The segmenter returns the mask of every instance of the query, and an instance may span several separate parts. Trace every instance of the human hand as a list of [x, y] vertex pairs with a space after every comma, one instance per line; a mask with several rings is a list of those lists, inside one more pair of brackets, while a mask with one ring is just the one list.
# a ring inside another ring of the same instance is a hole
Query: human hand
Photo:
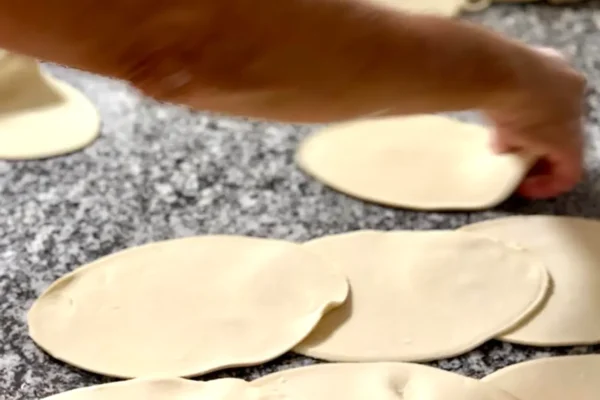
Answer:
[[507, 98], [504, 106], [486, 112], [497, 128], [492, 141], [493, 149], [499, 153], [521, 151], [536, 157], [537, 161], [518, 190], [523, 196], [531, 198], [546, 198], [555, 196], [571, 190], [581, 179], [583, 168], [583, 146], [582, 123], [583, 116], [585, 81], [584, 77], [570, 67], [562, 56], [553, 49], [538, 49], [545, 57], [541, 68], [524, 72], [521, 90]]

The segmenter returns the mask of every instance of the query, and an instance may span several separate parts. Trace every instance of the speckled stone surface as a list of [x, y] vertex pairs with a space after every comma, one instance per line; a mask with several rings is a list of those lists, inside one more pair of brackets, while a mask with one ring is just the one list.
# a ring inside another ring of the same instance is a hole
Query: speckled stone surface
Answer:
[[[65, 157], [33, 162], [0, 162], [0, 400], [32, 400], [70, 389], [107, 381], [102, 378], [73, 369], [51, 359], [35, 347], [27, 335], [25, 313], [32, 302], [52, 280], [82, 264], [124, 248], [156, 240], [208, 233], [231, 233], [301, 240], [325, 234], [362, 228], [383, 229], [405, 228], [416, 229], [454, 228], [470, 222], [509, 213], [548, 213], [600, 217], [600, 96], [600, 5], [590, 4], [575, 8], [499, 6], [471, 18], [530, 43], [556, 47], [568, 54], [590, 78], [590, 111], [588, 123], [588, 178], [574, 192], [553, 201], [530, 203], [513, 199], [497, 211], [469, 214], [416, 213], [383, 208], [352, 199], [328, 189], [304, 176], [293, 164], [294, 147], [311, 128], [213, 118], [174, 107], [160, 106], [119, 83], [56, 67], [49, 67], [54, 74], [80, 88], [98, 105], [103, 121], [102, 137], [85, 151]], [[441, 367], [477, 378], [503, 366], [534, 357], [570, 353], [600, 352], [600, 348], [535, 349], [492, 342], [465, 356], [437, 363]], [[231, 375], [250, 379], [275, 370], [313, 362], [302, 357], [287, 356], [263, 366], [232, 371], [213, 376]]]

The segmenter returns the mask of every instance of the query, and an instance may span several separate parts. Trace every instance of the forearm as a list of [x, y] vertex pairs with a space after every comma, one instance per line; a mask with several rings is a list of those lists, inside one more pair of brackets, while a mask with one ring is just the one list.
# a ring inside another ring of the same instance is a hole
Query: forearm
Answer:
[[350, 0], [295, 0], [260, 2], [253, 0], [175, 0], [168, 2], [153, 0], [106, 0], [101, 4], [93, 0], [66, 1], [31, 0], [26, 7], [7, 0], [0, 0], [0, 47], [130, 81], [151, 95], [209, 110], [255, 117], [308, 122], [324, 122], [383, 112], [390, 114], [434, 112], [486, 107], [501, 100], [519, 84], [519, 63], [526, 63], [535, 69], [538, 61], [531, 51], [478, 27], [455, 21], [390, 12]]

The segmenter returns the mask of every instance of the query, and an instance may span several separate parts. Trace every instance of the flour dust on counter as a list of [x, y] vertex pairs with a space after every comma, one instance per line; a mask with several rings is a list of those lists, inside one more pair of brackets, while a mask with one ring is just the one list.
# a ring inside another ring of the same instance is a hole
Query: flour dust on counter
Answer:
[[30, 337], [42, 348], [56, 358], [83, 369], [105, 375], [124, 378], [147, 377], [190, 377], [230, 367], [260, 364], [275, 358], [288, 351], [310, 333], [326, 311], [343, 303], [348, 293], [347, 280], [323, 259], [306, 250], [300, 245], [286, 241], [236, 236], [200, 236], [153, 243], [119, 252], [82, 267], [54, 282], [32, 306], [28, 316]]
[[363, 361], [431, 361], [463, 354], [516, 325], [532, 314], [545, 298], [549, 285], [548, 275], [541, 261], [520, 250], [479, 235], [461, 232], [460, 231], [396, 231], [392, 232], [360, 231], [323, 237], [307, 242], [303, 246], [328, 260], [349, 278], [350, 292], [348, 300], [340, 307], [326, 314], [309, 336], [293, 349], [298, 353], [330, 361], [358, 362]]
[[99, 136], [100, 124], [99, 115], [94, 105], [80, 92], [66, 83], [56, 79], [41, 70], [37, 61], [28, 57], [0, 50], [0, 159], [18, 160], [43, 158], [67, 154], [81, 149], [91, 144]]

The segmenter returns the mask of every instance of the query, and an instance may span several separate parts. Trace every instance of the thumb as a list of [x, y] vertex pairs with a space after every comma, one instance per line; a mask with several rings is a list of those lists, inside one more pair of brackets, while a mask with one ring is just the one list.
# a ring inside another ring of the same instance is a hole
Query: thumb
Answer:
[[505, 133], [505, 132], [501, 130], [497, 130], [491, 134], [490, 139], [490, 145], [492, 149], [495, 153], [502, 154], [512, 152], [516, 150], [518, 146], [512, 145], [509, 139], [511, 137]]

